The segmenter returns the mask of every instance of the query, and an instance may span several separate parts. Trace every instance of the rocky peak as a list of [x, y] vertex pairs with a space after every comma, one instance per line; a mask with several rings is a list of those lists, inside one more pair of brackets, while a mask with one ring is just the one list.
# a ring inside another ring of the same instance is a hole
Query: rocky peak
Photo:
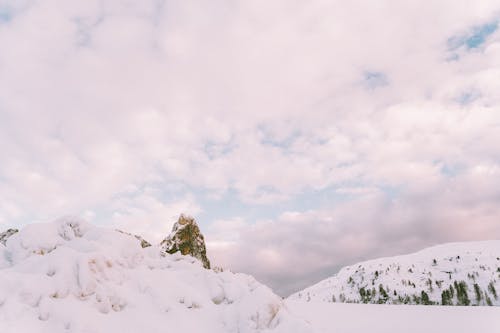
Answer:
[[1, 233], [0, 234], [0, 243], [4, 245], [6, 245], [7, 239], [11, 236], [18, 232], [18, 229], [9, 229]]
[[205, 268], [210, 269], [210, 263], [206, 255], [206, 248], [204, 238], [194, 218], [183, 214], [181, 214], [178, 220], [174, 225], [171, 234], [160, 243], [163, 255], [167, 253], [171, 254], [179, 252], [184, 255], [190, 255], [200, 260]]

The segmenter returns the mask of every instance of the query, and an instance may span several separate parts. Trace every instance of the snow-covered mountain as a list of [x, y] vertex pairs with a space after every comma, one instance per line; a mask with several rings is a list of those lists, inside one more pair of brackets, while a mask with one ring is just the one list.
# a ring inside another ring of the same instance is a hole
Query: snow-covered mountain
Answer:
[[478, 242], [450, 243], [428, 248], [412, 254], [371, 260], [343, 268], [335, 275], [290, 296], [290, 300], [359, 303], [462, 305], [500, 305], [500, 240]]
[[305, 322], [291, 315], [280, 297], [248, 275], [205, 269], [197, 259], [179, 253], [162, 255], [160, 245], [141, 247], [141, 239], [126, 233], [94, 226], [75, 218], [66, 218], [50, 223], [31, 224], [7, 238], [5, 246], [0, 244], [0, 333], [26, 332], [49, 333], [68, 332], [76, 333], [83, 332], [149, 332], [310, 332], [310, 328]]

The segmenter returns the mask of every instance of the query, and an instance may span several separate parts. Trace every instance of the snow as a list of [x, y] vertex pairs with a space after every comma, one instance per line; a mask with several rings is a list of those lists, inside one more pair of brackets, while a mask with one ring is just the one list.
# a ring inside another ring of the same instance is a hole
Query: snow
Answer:
[[329, 303], [318, 301], [307, 302], [287, 300], [286, 305], [292, 313], [305, 319], [312, 325], [314, 333], [330, 333], [334, 332], [351, 333], [367, 332], [372, 333], [390, 333], [394, 332], [417, 333], [425, 332], [429, 333], [440, 332], [467, 333], [475, 332], [488, 333], [500, 333], [500, 307], [467, 307], [445, 306], [426, 306], [363, 304]]
[[[197, 259], [179, 254], [161, 256], [159, 245], [142, 248], [140, 240], [133, 235], [109, 229], [96, 227], [76, 218], [68, 217], [49, 223], [32, 224], [9, 236], [5, 246], [0, 243], [0, 333], [7, 333], [98, 333], [217, 332], [264, 333], [385, 332], [483, 332], [500, 332], [500, 307], [405, 306], [395, 305], [343, 304], [323, 301], [340, 275], [344, 279], [360, 266], [343, 269], [334, 280], [329, 279], [309, 289], [311, 300], [306, 302], [303, 297], [293, 297], [284, 301], [249, 275], [204, 269]], [[485, 282], [496, 264], [498, 241], [438, 247], [409, 256], [382, 259], [359, 264], [366, 269], [352, 279], [358, 279], [373, 273], [375, 267], [391, 267], [395, 264], [412, 266], [420, 274], [431, 267], [459, 267], [453, 274], [463, 277], [468, 271], [486, 267], [476, 279]], [[439, 259], [435, 266], [429, 263], [431, 256]], [[455, 259], [458, 252], [461, 260]]]
[[93, 226], [76, 218], [68, 217], [51, 223], [31, 224], [9, 238], [4, 246], [0, 244], [0, 333], [32, 332], [49, 333], [68, 332], [80, 333], [117, 332], [242, 332], [310, 332], [311, 328], [302, 320], [291, 315], [286, 308], [282, 299], [250, 276], [204, 269], [198, 260], [188, 256], [176, 255], [161, 256], [159, 246], [143, 248], [135, 237], [114, 230]]
[[[317, 300], [327, 302], [357, 302], [398, 304], [407, 302], [411, 304], [416, 303], [415, 297], [420, 298], [423, 290], [428, 296], [431, 302], [439, 305], [442, 301], [442, 293], [461, 281], [466, 285], [470, 305], [500, 305], [500, 240], [489, 241], [456, 243], [444, 244], [426, 249], [412, 254], [371, 260], [343, 268], [335, 275], [290, 296], [292, 300], [312, 301]], [[360, 293], [362, 288], [371, 292], [370, 297], [363, 298]], [[458, 303], [456, 289], [449, 305]], [[387, 295], [385, 299], [380, 290], [381, 285]], [[479, 288], [479, 299], [476, 293], [476, 288]]]

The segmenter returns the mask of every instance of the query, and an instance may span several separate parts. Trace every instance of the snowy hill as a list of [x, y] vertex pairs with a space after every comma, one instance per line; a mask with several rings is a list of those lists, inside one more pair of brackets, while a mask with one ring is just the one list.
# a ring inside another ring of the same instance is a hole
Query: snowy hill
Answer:
[[290, 300], [356, 303], [449, 305], [500, 305], [500, 241], [486, 241], [482, 242], [451, 243], [432, 247], [413, 254], [372, 260], [346, 267], [340, 270], [338, 274], [290, 296]]
[[140, 239], [125, 233], [94, 226], [75, 218], [66, 218], [50, 223], [28, 225], [8, 238], [5, 246], [0, 244], [0, 332], [56, 332], [149, 332], [311, 332], [310, 328], [302, 321], [289, 313], [280, 297], [248, 275], [204, 269], [198, 259], [178, 253], [162, 256], [160, 246], [142, 247]]

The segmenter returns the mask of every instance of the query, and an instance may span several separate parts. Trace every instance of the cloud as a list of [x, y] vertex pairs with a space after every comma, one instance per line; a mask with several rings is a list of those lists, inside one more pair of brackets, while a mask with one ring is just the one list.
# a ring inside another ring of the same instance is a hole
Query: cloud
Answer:
[[[251, 243], [259, 244], [258, 260], [237, 261], [231, 252], [215, 251], [215, 260], [256, 274], [275, 286], [285, 280], [281, 293], [294, 289], [288, 276], [297, 277], [296, 287], [333, 271], [336, 266], [374, 254], [388, 239], [399, 252], [444, 240], [490, 237], [499, 197], [493, 185], [498, 177], [500, 130], [500, 34], [493, 25], [500, 17], [499, 1], [470, 2], [445, 0], [424, 4], [420, 1], [366, 3], [359, 1], [245, 1], [185, 2], [172, 0], [131, 2], [90, 0], [77, 4], [49, 1], [0, 2], [0, 215], [0, 223], [20, 225], [68, 214], [83, 214], [97, 223], [123, 227], [156, 238], [170, 228], [172, 217], [183, 211], [204, 218], [201, 229], [209, 229], [214, 248], [228, 246], [244, 256]], [[300, 271], [290, 257], [299, 247], [307, 260]], [[284, 230], [282, 234], [271, 234], [269, 229]], [[450, 50], [450, 41], [461, 40]], [[457, 222], [457, 231], [447, 230]], [[323, 240], [327, 234], [336, 242]]]
[[[351, 189], [355, 192], [364, 194], [325, 209], [302, 212], [285, 212], [275, 219], [261, 221], [255, 224], [245, 223], [240, 219], [215, 223], [206, 235], [208, 241], [208, 253], [214, 264], [249, 273], [271, 286], [280, 294], [284, 296], [334, 274], [340, 267], [364, 260], [407, 253], [429, 246], [445, 242], [489, 239], [500, 232], [498, 221], [500, 192], [498, 188], [499, 182], [487, 184], [481, 182], [482, 172], [478, 170], [468, 176], [468, 180], [458, 183], [451, 181], [435, 187], [431, 194], [410, 193], [394, 198], [389, 194], [379, 190]], [[473, 184], [477, 191], [471, 193], [466, 190]]]

